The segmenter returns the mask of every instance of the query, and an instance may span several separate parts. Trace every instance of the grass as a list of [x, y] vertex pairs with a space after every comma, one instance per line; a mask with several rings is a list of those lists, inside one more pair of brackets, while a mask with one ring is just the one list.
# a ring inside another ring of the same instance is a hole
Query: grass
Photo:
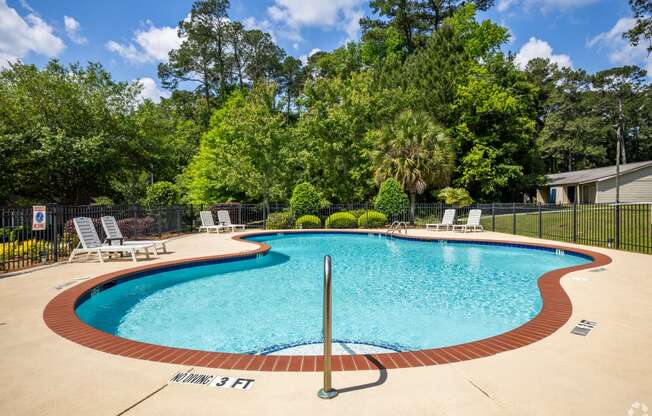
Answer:
[[[514, 216], [516, 220], [516, 230], [515, 234], [561, 241], [608, 247], [610, 245], [615, 248], [616, 231], [615, 222], [615, 207], [606, 205], [594, 206], [578, 206], [574, 215], [572, 206], [558, 209], [546, 209], [541, 212], [540, 220], [538, 212], [530, 212], [513, 214], [495, 215], [495, 232], [514, 233]], [[637, 252], [652, 253], [652, 245], [651, 206], [647, 205], [620, 206], [620, 249]], [[489, 215], [482, 218], [481, 223], [485, 229], [492, 230], [492, 217]], [[573, 233], [573, 218], [575, 214], [576, 220], [576, 229]], [[541, 223], [541, 231], [539, 234], [539, 220]]]

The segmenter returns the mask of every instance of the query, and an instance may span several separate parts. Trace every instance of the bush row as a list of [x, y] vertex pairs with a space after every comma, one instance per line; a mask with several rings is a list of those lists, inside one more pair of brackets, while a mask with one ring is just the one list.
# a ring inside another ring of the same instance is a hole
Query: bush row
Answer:
[[[378, 228], [383, 227], [388, 223], [388, 219], [386, 215], [380, 212], [371, 210], [356, 210], [349, 212], [340, 212], [334, 213], [326, 218], [324, 224], [325, 228], [336, 229], [371, 228]], [[318, 216], [312, 215], [305, 215], [301, 216], [295, 220], [290, 210], [269, 214], [266, 224], [266, 229], [274, 230], [277, 229], [289, 229], [293, 228], [300, 229], [319, 229], [322, 225], [322, 221]]]

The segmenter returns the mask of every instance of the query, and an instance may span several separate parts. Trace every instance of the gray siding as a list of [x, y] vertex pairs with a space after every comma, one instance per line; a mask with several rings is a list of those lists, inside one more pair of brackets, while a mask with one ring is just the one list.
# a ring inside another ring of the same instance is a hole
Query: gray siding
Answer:
[[[625, 174], [620, 177], [620, 202], [652, 202], [652, 165], [637, 171]], [[616, 192], [616, 182], [614, 177], [597, 183], [597, 189], [596, 202], [601, 203], [610, 203], [615, 202]]]

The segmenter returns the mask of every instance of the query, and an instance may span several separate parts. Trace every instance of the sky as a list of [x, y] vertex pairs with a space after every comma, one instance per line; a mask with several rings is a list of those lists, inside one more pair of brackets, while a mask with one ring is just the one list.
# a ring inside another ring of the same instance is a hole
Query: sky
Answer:
[[[157, 64], [167, 58], [167, 52], [180, 44], [176, 30], [178, 23], [188, 15], [193, 0], [123, 0], [101, 1], [77, 0], [0, 0], [0, 68], [17, 59], [43, 67], [49, 59], [56, 58], [65, 63], [78, 62], [100, 62], [120, 81], [140, 80], [143, 85], [143, 97], [155, 100], [170, 93], [161, 89], [157, 74]], [[490, 19], [508, 28], [513, 37], [503, 50], [515, 54], [517, 64], [524, 65], [532, 58], [540, 57], [549, 58], [560, 65], [595, 72], [615, 66], [634, 64], [646, 68], [652, 78], [652, 57], [647, 54], [644, 45], [634, 48], [622, 39], [622, 33], [633, 26], [632, 12], [626, 0], [496, 0], [494, 7], [478, 15], [479, 20]], [[229, 12], [230, 19], [242, 21], [247, 28], [266, 30], [288, 54], [304, 59], [317, 50], [329, 51], [361, 36], [358, 21], [362, 16], [369, 15], [368, 0], [232, 0]]]

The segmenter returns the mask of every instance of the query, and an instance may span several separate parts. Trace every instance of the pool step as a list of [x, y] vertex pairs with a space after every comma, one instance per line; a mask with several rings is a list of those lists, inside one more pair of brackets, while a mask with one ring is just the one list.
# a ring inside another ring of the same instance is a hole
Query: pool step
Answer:
[[[367, 344], [353, 343], [333, 342], [333, 355], [360, 355], [365, 354], [388, 353], [395, 352], [395, 350]], [[309, 344], [294, 346], [282, 349], [269, 354], [268, 355], [323, 355], [323, 343], [313, 343]]]

